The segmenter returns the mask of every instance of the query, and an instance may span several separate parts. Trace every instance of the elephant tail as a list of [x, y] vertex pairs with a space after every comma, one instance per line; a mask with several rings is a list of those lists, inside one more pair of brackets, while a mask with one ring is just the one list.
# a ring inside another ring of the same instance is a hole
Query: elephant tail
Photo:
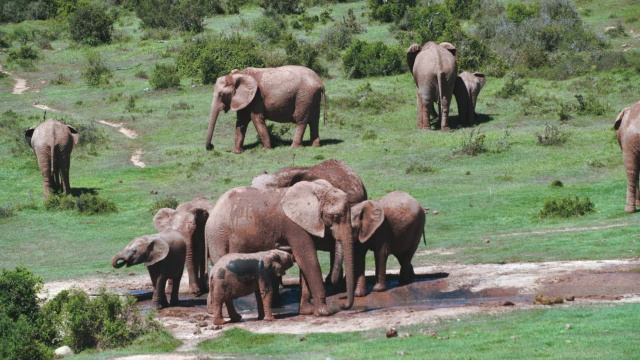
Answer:
[[326, 125], [327, 116], [327, 112], [326, 99], [325, 90], [323, 86], [322, 89], [322, 93], [321, 91], [323, 106], [324, 110], [323, 119], [323, 125]]
[[443, 71], [439, 71], [437, 74], [438, 90], [438, 100], [440, 109], [439, 110], [440, 115], [442, 115], [442, 109], [444, 94], [443, 88], [444, 86], [444, 77], [445, 75]]

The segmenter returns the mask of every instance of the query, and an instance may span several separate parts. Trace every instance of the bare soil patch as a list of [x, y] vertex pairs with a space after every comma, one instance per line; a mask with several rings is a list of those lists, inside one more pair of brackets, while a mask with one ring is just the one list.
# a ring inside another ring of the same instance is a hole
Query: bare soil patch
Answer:
[[[159, 310], [158, 318], [175, 337], [184, 342], [178, 351], [190, 351], [201, 341], [218, 336], [225, 328], [238, 327], [258, 333], [348, 332], [420, 324], [427, 326], [445, 318], [456, 318], [476, 314], [497, 314], [540, 306], [533, 304], [536, 295], [575, 297], [575, 301], [553, 306], [569, 306], [597, 302], [640, 302], [640, 261], [636, 259], [618, 260], [463, 265], [459, 264], [447, 264], [414, 268], [418, 277], [413, 284], [400, 286], [395, 279], [397, 271], [389, 270], [390, 290], [380, 293], [370, 293], [365, 297], [356, 299], [352, 310], [338, 311], [339, 305], [345, 301], [345, 293], [328, 296], [328, 304], [337, 312], [329, 317], [301, 316], [297, 315], [299, 290], [296, 278], [286, 277], [280, 306], [274, 310], [276, 321], [258, 321], [253, 295], [236, 300], [236, 306], [243, 316], [243, 322], [216, 327], [211, 324], [211, 317], [206, 311], [206, 295], [195, 298], [188, 294], [186, 273], [181, 284], [181, 306]], [[61, 290], [75, 286], [93, 294], [101, 287], [120, 293], [139, 290], [148, 294], [152, 289], [148, 275], [131, 275], [123, 271], [111, 271], [94, 278], [51, 282], [44, 284], [50, 298]], [[143, 308], [149, 308], [149, 301], [140, 301]], [[370, 292], [374, 281], [367, 281]]]

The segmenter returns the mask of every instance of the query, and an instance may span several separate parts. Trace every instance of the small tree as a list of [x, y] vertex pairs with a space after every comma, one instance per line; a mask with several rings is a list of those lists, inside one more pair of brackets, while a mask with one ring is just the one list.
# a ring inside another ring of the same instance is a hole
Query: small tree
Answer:
[[94, 46], [111, 43], [113, 29], [113, 25], [116, 19], [107, 10], [105, 6], [95, 2], [84, 3], [79, 5], [75, 12], [68, 17], [69, 32], [73, 41], [83, 44]]
[[175, 65], [156, 64], [153, 72], [149, 80], [150, 85], [154, 89], [159, 89], [178, 88], [180, 85], [180, 76]]

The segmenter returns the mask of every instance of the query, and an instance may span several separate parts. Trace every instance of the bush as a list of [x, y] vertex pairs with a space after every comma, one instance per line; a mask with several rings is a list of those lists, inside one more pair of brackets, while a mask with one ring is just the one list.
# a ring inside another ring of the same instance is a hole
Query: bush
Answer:
[[299, 65], [307, 67], [315, 71], [318, 75], [322, 76], [326, 75], [328, 71], [327, 68], [322, 65], [319, 60], [320, 53], [317, 46], [309, 43], [305, 40], [301, 39], [295, 39], [290, 36], [286, 41], [285, 46], [286, 56], [285, 60], [286, 64], [295, 65]]
[[578, 114], [583, 115], [590, 114], [600, 116], [604, 115], [610, 108], [608, 104], [601, 103], [597, 96], [591, 94], [587, 95], [586, 99], [580, 94], [574, 96], [579, 103]]
[[533, 18], [537, 16], [540, 9], [540, 3], [526, 4], [513, 2], [507, 4], [506, 9], [506, 20], [519, 25], [524, 21], [528, 19]]
[[423, 44], [428, 41], [433, 41], [439, 43], [445, 41], [455, 43], [459, 40], [466, 37], [463, 32], [458, 19], [456, 19], [445, 5], [436, 3], [431, 3], [427, 6], [417, 7], [406, 13], [400, 28], [412, 34], [413, 37], [412, 42]]
[[118, 211], [116, 204], [112, 201], [102, 198], [97, 195], [85, 193], [79, 196], [77, 200], [77, 209], [80, 214], [91, 215], [100, 215], [119, 212]]
[[346, 50], [342, 58], [344, 71], [349, 78], [360, 78], [374, 76], [382, 76], [398, 74], [406, 71], [406, 65], [404, 60], [405, 54], [403, 49], [397, 46], [389, 46], [380, 41], [371, 43], [361, 40], [355, 40]]
[[149, 77], [149, 82], [152, 88], [157, 90], [159, 89], [178, 88], [180, 85], [180, 76], [175, 65], [156, 64], [153, 72], [150, 78]]
[[564, 185], [562, 181], [557, 179], [551, 182], [550, 187], [555, 188], [559, 188], [564, 187]]
[[175, 197], [171, 196], [167, 196], [155, 200], [154, 202], [149, 209], [149, 212], [154, 215], [161, 209], [163, 208], [167, 208], [176, 209], [179, 204], [178, 200]]
[[263, 10], [266, 14], [300, 14], [304, 12], [299, 0], [289, 0], [285, 1], [279, 0], [259, 0], [259, 5]]
[[196, 32], [201, 32], [203, 29], [203, 21], [206, 16], [224, 12], [219, 1], [201, 0], [138, 0], [135, 6], [136, 15], [141, 19], [143, 28], [160, 28], [175, 29], [183, 31]]
[[88, 52], [86, 56], [87, 64], [81, 76], [85, 79], [85, 83], [89, 86], [96, 87], [104, 84], [108, 84], [112, 76], [111, 70], [107, 67], [99, 52], [95, 52], [91, 51], [93, 52]]
[[405, 170], [406, 175], [407, 174], [412, 174], [417, 175], [431, 173], [436, 173], [437, 171], [436, 169], [429, 165], [428, 165], [421, 161], [413, 159]]
[[76, 209], [76, 201], [73, 195], [69, 194], [65, 195], [66, 194], [59, 194], [51, 193], [44, 203], [45, 210], [50, 211], [63, 211], [72, 210]]
[[537, 139], [537, 144], [544, 146], [558, 146], [564, 144], [568, 139], [569, 135], [561, 130], [558, 126], [554, 125], [550, 125], [546, 124], [545, 127], [544, 134], [537, 133], [536, 131], [535, 135]]
[[110, 43], [112, 39], [113, 27], [115, 21], [115, 17], [107, 11], [106, 7], [96, 2], [79, 3], [77, 10], [69, 16], [67, 20], [69, 28], [69, 32], [72, 40], [78, 43], [93, 46]]
[[584, 216], [591, 213], [595, 213], [595, 205], [588, 196], [583, 199], [577, 197], [573, 198], [569, 197], [558, 200], [554, 200], [550, 199], [546, 200], [538, 215], [538, 217], [542, 219], [547, 218], [568, 218]]
[[355, 35], [365, 32], [365, 28], [358, 23], [352, 9], [349, 9], [347, 17], [325, 30], [320, 40], [321, 47], [324, 49], [326, 57], [330, 59], [336, 58], [338, 56], [338, 52], [347, 48], [355, 39]]
[[467, 20], [471, 18], [475, 10], [478, 6], [479, 0], [445, 0], [444, 3], [447, 8], [455, 18], [463, 20]]
[[517, 73], [513, 72], [500, 90], [496, 94], [497, 97], [506, 99], [521, 95], [524, 93], [524, 86]]
[[278, 15], [267, 16], [265, 15], [255, 20], [252, 26], [257, 35], [258, 41], [262, 43], [269, 43], [274, 44], [281, 41], [286, 33], [288, 25], [284, 18]]
[[417, 1], [415, 0], [367, 0], [367, 6], [371, 11], [370, 15], [372, 19], [378, 20], [386, 23], [399, 21], [404, 16], [407, 9], [416, 5]]
[[26, 268], [20, 266], [13, 270], [2, 269], [0, 276], [0, 310], [12, 320], [16, 321], [21, 315], [32, 321], [38, 317], [39, 308], [37, 294], [41, 290], [44, 283], [42, 279], [34, 275]]
[[344, 110], [348, 110], [359, 109], [371, 114], [378, 114], [393, 111], [398, 102], [404, 103], [406, 99], [396, 99], [374, 90], [371, 86], [370, 82], [366, 82], [350, 92], [349, 96], [332, 99], [330, 104]]
[[30, 120], [20, 115], [12, 110], [8, 110], [0, 114], [0, 144], [7, 144], [11, 154], [16, 157], [33, 157], [33, 150], [27, 145], [24, 139], [24, 131], [32, 125], [33, 125], [35, 119]]
[[10, 62], [17, 62], [21, 60], [29, 60], [31, 61], [39, 59], [41, 56], [40, 52], [35, 48], [29, 45], [24, 45], [17, 49], [9, 50], [7, 54], [7, 60]]
[[482, 135], [479, 130], [473, 129], [469, 134], [469, 138], [463, 138], [460, 148], [454, 151], [454, 155], [459, 155], [476, 156], [480, 154], [488, 151], [488, 150], [484, 143], [486, 137], [483, 133]]

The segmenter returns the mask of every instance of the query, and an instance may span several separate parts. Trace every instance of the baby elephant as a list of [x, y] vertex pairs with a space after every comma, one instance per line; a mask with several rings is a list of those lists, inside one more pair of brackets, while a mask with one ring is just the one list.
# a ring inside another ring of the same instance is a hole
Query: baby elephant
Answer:
[[415, 276], [411, 262], [413, 256], [419, 244], [420, 236], [424, 236], [425, 214], [424, 210], [418, 201], [407, 193], [399, 191], [394, 191], [377, 200], [370, 200], [364, 201], [351, 207], [351, 220], [355, 238], [356, 235], [360, 243], [356, 242], [354, 251], [355, 263], [356, 288], [354, 295], [358, 297], [366, 296], [365, 273], [365, 260], [366, 252], [370, 249], [374, 251], [375, 261], [376, 283], [372, 291], [386, 291], [386, 264], [389, 254], [393, 254], [398, 260], [401, 266], [400, 273], [400, 284], [406, 284], [411, 283]]
[[183, 237], [180, 232], [174, 230], [170, 230], [156, 234], [141, 236], [134, 239], [121, 251], [114, 255], [112, 259], [112, 266], [115, 268], [120, 268], [125, 265], [129, 266], [144, 263], [149, 272], [154, 289], [152, 300], [152, 304], [153, 308], [158, 309], [168, 306], [165, 291], [167, 280], [172, 280], [171, 297], [169, 304], [174, 306], [179, 304], [178, 294], [180, 281], [183, 273], [186, 255], [186, 245]]
[[207, 311], [213, 314], [215, 325], [225, 324], [222, 314], [222, 304], [226, 305], [231, 322], [239, 322], [242, 317], [236, 311], [233, 304], [233, 299], [255, 293], [259, 320], [274, 320], [271, 309], [273, 294], [277, 290], [277, 277], [284, 275], [286, 270], [292, 267], [294, 260], [293, 255], [281, 250], [271, 250], [255, 253], [231, 253], [220, 258], [215, 264], [210, 272], [209, 293], [207, 301]]

